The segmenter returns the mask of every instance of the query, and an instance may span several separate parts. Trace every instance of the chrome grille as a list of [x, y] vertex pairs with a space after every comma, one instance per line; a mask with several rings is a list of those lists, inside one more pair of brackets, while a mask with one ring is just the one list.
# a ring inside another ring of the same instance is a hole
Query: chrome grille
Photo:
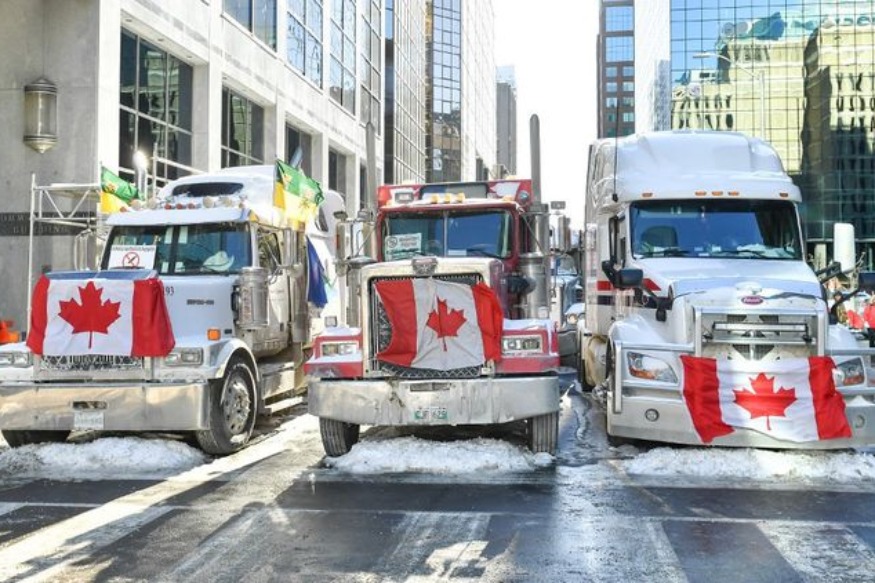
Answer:
[[[371, 280], [369, 290], [371, 301], [371, 312], [370, 316], [372, 325], [370, 343], [372, 358], [372, 368], [391, 376], [407, 379], [438, 378], [475, 378], [480, 375], [481, 367], [477, 366], [446, 370], [439, 370], [410, 367], [404, 367], [376, 360], [376, 354], [388, 347], [392, 336], [392, 331], [387, 314], [375, 289], [375, 285], [378, 281], [401, 280], [412, 279], [408, 277], [388, 277]], [[453, 274], [455, 275], [433, 276], [438, 280], [471, 285], [483, 281], [479, 274]]]
[[796, 346], [798, 350], [808, 351], [813, 355], [816, 350], [817, 320], [815, 314], [721, 314], [707, 313], [702, 315], [700, 326], [704, 345], [723, 345], [730, 348], [743, 358], [750, 360], [760, 360], [765, 358], [779, 346]]
[[46, 371], [62, 371], [66, 372], [75, 371], [131, 370], [143, 369], [144, 363], [143, 357], [96, 355], [72, 355], [70, 356], [42, 356], [40, 360], [40, 369]]

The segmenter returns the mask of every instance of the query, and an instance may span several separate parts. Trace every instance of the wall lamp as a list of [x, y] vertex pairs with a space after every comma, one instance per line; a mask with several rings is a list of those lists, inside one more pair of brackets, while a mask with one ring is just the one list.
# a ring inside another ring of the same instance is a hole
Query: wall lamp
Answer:
[[53, 147], [57, 142], [57, 98], [58, 90], [56, 85], [44, 77], [24, 86], [25, 102], [25, 124], [24, 143], [41, 154]]

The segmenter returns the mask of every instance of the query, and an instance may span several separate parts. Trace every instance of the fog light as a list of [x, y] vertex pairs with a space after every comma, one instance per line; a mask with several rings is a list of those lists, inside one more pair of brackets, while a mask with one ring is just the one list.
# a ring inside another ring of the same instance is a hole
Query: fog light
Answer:
[[861, 415], [856, 415], [854, 418], [853, 422], [853, 426], [855, 429], [859, 429], [864, 427], [866, 423], [865, 417]]
[[659, 414], [657, 410], [653, 409], [647, 409], [645, 412], [645, 419], [651, 422], [656, 422], [659, 418]]

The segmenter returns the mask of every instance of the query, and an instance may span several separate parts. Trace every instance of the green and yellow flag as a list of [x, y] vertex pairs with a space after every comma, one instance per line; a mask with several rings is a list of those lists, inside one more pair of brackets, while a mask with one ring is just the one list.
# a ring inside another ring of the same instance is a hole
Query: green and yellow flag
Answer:
[[117, 212], [129, 204], [135, 199], [139, 199], [139, 193], [137, 188], [111, 171], [104, 167], [101, 167], [101, 183], [100, 212], [106, 214]]
[[303, 229], [307, 221], [314, 217], [324, 198], [320, 184], [316, 181], [306, 176], [302, 171], [287, 164], [278, 159], [276, 163], [274, 199], [274, 205], [282, 209], [287, 218], [296, 228]]

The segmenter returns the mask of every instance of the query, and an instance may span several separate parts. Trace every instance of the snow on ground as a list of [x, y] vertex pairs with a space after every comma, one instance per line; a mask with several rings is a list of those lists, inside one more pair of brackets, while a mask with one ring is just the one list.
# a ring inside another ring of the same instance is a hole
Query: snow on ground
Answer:
[[[875, 455], [871, 452], [814, 452], [678, 447], [660, 447], [645, 451], [626, 446], [606, 456], [613, 459], [610, 464], [633, 476], [685, 477], [745, 480], [782, 484], [813, 481], [854, 485], [875, 483]], [[0, 478], [33, 477], [64, 480], [120, 478], [157, 478], [173, 476], [197, 466], [219, 470], [225, 462], [247, 454], [248, 449], [230, 458], [215, 459], [180, 441], [155, 437], [99, 437], [74, 443], [31, 445], [11, 450], [0, 438]], [[502, 440], [482, 438], [453, 441], [434, 441], [408, 436], [390, 438], [365, 436], [346, 456], [324, 459], [330, 469], [356, 474], [407, 473], [450, 475], [489, 473], [530, 472], [555, 463], [554, 457], [544, 454], [533, 455], [525, 448]], [[321, 456], [317, 419], [307, 414], [292, 418], [273, 430], [269, 443], [275, 443], [278, 451], [300, 446]], [[575, 446], [586, 450], [586, 443]], [[594, 457], [602, 457], [593, 450]]]
[[623, 461], [622, 465], [629, 474], [665, 476], [680, 476], [747, 479], [758, 481], [825, 481], [833, 483], [854, 483], [875, 482], [875, 457], [872, 453], [832, 451], [815, 452], [736, 449], [673, 448], [661, 447], [642, 453]]
[[553, 458], [548, 454], [534, 455], [527, 450], [503, 441], [481, 438], [451, 442], [429, 441], [414, 437], [402, 437], [375, 441], [363, 441], [355, 445], [349, 453], [341, 457], [325, 459], [328, 466], [347, 472], [359, 474], [371, 474], [405, 472], [445, 474], [462, 474], [484, 472], [504, 472], [527, 471], [552, 464]]

